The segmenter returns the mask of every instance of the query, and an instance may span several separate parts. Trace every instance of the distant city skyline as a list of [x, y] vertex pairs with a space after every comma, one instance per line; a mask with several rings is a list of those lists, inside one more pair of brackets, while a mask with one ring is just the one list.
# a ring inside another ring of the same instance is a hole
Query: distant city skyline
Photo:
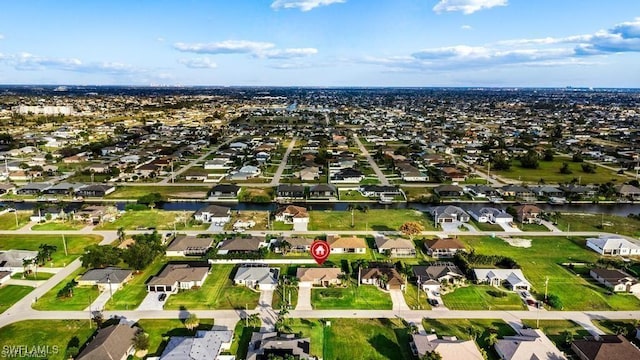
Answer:
[[29, 0], [5, 2], [0, 17], [0, 84], [271, 86], [351, 86], [428, 87], [449, 86], [516, 87], [640, 87], [640, 2], [623, 0], [390, 0], [214, 0], [70, 1]]

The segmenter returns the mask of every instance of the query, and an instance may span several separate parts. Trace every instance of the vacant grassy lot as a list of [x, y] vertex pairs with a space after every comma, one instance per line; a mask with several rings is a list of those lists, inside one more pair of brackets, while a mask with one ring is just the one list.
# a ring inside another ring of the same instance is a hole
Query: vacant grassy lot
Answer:
[[87, 287], [83, 286], [77, 286], [73, 289], [73, 293], [72, 297], [58, 298], [57, 295], [60, 290], [64, 288], [66, 284], [75, 279], [86, 271], [86, 269], [80, 268], [62, 281], [41, 297], [31, 306], [37, 310], [83, 310], [89, 306], [96, 299], [99, 294], [99, 291], [96, 286]]
[[33, 290], [34, 288], [27, 286], [7, 285], [0, 288], [0, 314], [2, 313]]
[[465, 242], [479, 254], [498, 254], [513, 258], [521, 267], [525, 276], [533, 286], [533, 291], [543, 295], [545, 287], [545, 280], [548, 276], [548, 293], [557, 295], [560, 299], [564, 310], [615, 310], [638, 309], [640, 305], [640, 300], [633, 296], [628, 296], [621, 294], [609, 295], [605, 288], [587, 280], [570, 272], [559, 264], [571, 262], [595, 263], [599, 257], [596, 253], [586, 249], [584, 238], [547, 237], [530, 237], [533, 245], [529, 248], [512, 247], [500, 238], [463, 236], [459, 238]]
[[39, 224], [35, 225], [30, 229], [35, 230], [44, 231], [73, 230], [79, 230], [85, 227], [86, 225], [85, 223], [75, 222], [52, 221], [43, 224]]
[[[192, 213], [180, 211], [166, 211], [154, 209], [155, 210], [128, 211], [112, 223], [105, 223], [95, 228], [97, 230], [116, 230], [121, 227], [127, 230], [135, 230], [139, 228], [155, 228], [161, 230], [174, 230], [174, 225], [177, 230], [207, 230], [210, 224], [197, 224], [193, 225], [189, 223]], [[185, 228], [185, 219], [187, 225]]]
[[267, 225], [269, 222], [268, 215], [269, 217], [269, 211], [231, 211], [231, 220], [223, 226], [225, 230], [233, 230], [233, 224], [240, 220], [245, 222], [252, 221], [256, 223], [254, 227], [253, 227], [248, 230], [267, 230]]
[[486, 341], [491, 332], [496, 332], [499, 338], [516, 334], [514, 330], [508, 324], [501, 320], [481, 319], [423, 319], [423, 325], [427, 333], [435, 332], [439, 336], [455, 336], [459, 339], [466, 340], [472, 340], [469, 330], [472, 327], [480, 331], [480, 335], [475, 340], [478, 346], [486, 351], [489, 359], [494, 360], [500, 359], [499, 358], [493, 347]]
[[[538, 169], [526, 169], [521, 167], [519, 161], [513, 161], [511, 169], [507, 171], [500, 170], [495, 172], [492, 168], [493, 174], [508, 178], [531, 183], [538, 183], [542, 178], [547, 183], [566, 183], [570, 182], [575, 178], [581, 178], [581, 184], [601, 184], [612, 181], [623, 181], [627, 177], [621, 177], [614, 172], [597, 166], [595, 173], [591, 174], [582, 171], [582, 163], [576, 163], [571, 161], [571, 159], [554, 159], [552, 162], [540, 161]], [[563, 166], [563, 162], [567, 163], [573, 174], [561, 174], [559, 169]]]
[[95, 331], [95, 325], [90, 329], [88, 320], [31, 320], [14, 323], [4, 327], [0, 331], [0, 343], [4, 346], [18, 346], [30, 348], [36, 347], [51, 350], [47, 353], [42, 353], [35, 357], [22, 357], [18, 354], [12, 355], [8, 353], [6, 357], [37, 359], [62, 360], [69, 358], [65, 353], [68, 345], [71, 339], [77, 338], [79, 345], [84, 344]]
[[106, 196], [106, 198], [115, 199], [136, 199], [142, 196], [152, 193], [158, 193], [167, 198], [186, 198], [205, 199], [210, 188], [205, 186], [120, 186], [112, 193]]
[[544, 225], [538, 224], [522, 224], [518, 223], [517, 226], [523, 231], [528, 232], [526, 231], [537, 232], [549, 232], [550, 230], [546, 227]]
[[234, 265], [217, 265], [212, 267], [209, 275], [200, 289], [182, 291], [169, 297], [165, 305], [165, 309], [180, 309], [182, 306], [189, 310], [196, 309], [243, 309], [248, 305], [250, 310], [257, 306], [260, 293], [243, 286], [234, 286], [231, 277], [234, 269]]
[[149, 336], [149, 341], [148, 356], [160, 356], [167, 344], [168, 339], [172, 336], [194, 336], [196, 330], [210, 330], [214, 323], [214, 319], [199, 319], [200, 323], [199, 327], [193, 331], [188, 330], [184, 325], [183, 321], [178, 319], [143, 319], [138, 321], [137, 325], [141, 327]]
[[11, 249], [30, 250], [38, 251], [40, 244], [49, 244], [57, 247], [57, 251], [53, 253], [51, 262], [47, 261], [45, 266], [50, 266], [52, 262], [54, 267], [60, 267], [65, 266], [82, 254], [86, 246], [99, 243], [103, 238], [99, 235], [65, 235], [65, 237], [68, 255], [64, 255], [63, 235], [36, 235], [10, 234], [12, 235], [0, 234], [0, 249], [7, 250]]
[[[640, 220], [620, 216], [599, 214], [579, 213], [561, 213], [557, 220], [559, 229], [565, 231], [569, 229], [572, 231], [603, 231], [636, 237], [640, 237]], [[555, 221], [555, 215], [551, 218]]]
[[7, 213], [0, 216], [0, 230], [14, 230], [22, 227], [26, 225], [30, 220], [31, 211], [17, 211], [18, 222], [18, 226], [16, 226], [16, 213]]
[[[539, 323], [539, 327], [559, 349], [565, 352], [573, 353], [570, 347], [570, 342], [566, 341], [571, 339], [571, 336], [576, 339], [580, 339], [591, 334], [588, 331], [573, 321], [567, 320], [541, 320]], [[536, 328], [536, 320], [523, 320], [523, 324], [529, 327]]]
[[325, 329], [324, 346], [324, 359], [329, 360], [347, 359], [352, 360], [375, 360], [390, 359], [407, 360], [414, 359], [409, 347], [409, 341], [410, 337], [406, 327], [400, 319], [330, 319], [331, 325]]
[[362, 285], [358, 287], [352, 286], [344, 288], [334, 288], [312, 289], [311, 294], [311, 303], [314, 309], [351, 309], [388, 310], [392, 309], [392, 302], [389, 294], [383, 292], [373, 285]]
[[406, 290], [403, 293], [406, 302], [410, 309], [425, 309], [427, 310], [432, 308], [427, 301], [427, 294], [421, 290], [419, 291], [417, 286], [411, 282], [406, 286]]
[[309, 230], [324, 230], [329, 231], [352, 230], [385, 231], [397, 231], [402, 224], [406, 222], [412, 221], [421, 223], [424, 227], [425, 231], [434, 230], [431, 220], [422, 212], [416, 210], [406, 209], [395, 209], [391, 210], [371, 209], [365, 212], [360, 210], [353, 210], [353, 219], [354, 227], [351, 227], [352, 219], [351, 211], [309, 211], [310, 215]]
[[[295, 308], [297, 304], [298, 296], [298, 286], [288, 286], [283, 287], [279, 286], [274, 293], [272, 304], [272, 309], [280, 309], [284, 305], [290, 305], [291, 308]], [[282, 300], [284, 296], [284, 301]]]
[[[491, 286], [481, 285], [471, 285], [466, 287], [461, 287], [450, 293], [444, 294], [442, 297], [445, 305], [452, 310], [522, 310], [526, 309], [525, 305], [517, 294], [512, 292], [506, 292]], [[497, 297], [490, 294], [494, 291], [501, 291], [507, 296], [501, 297]]]
[[157, 259], [143, 271], [133, 274], [133, 279], [123, 286], [125, 287], [114, 293], [112, 298], [106, 303], [105, 308], [107, 310], [133, 310], [139, 306], [147, 294], [147, 290], [146, 283], [148, 279], [157, 274], [166, 263], [162, 258]]
[[355, 190], [343, 190], [339, 191], [339, 199], [343, 201], [355, 201], [372, 200], [367, 197], [363, 196], [359, 191]]
[[469, 223], [479, 230], [482, 231], [503, 231], [503, 229], [500, 225], [487, 223], [482, 223], [478, 222], [475, 220], [471, 219]]

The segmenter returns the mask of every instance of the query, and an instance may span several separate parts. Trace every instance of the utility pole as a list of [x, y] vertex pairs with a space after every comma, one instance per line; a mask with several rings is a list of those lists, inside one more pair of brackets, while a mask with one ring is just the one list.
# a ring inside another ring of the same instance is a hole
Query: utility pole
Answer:
[[351, 213], [351, 226], [353, 229], [354, 225], [354, 211], [352, 208]]
[[490, 183], [490, 160], [487, 165], [488, 165], [487, 176], [487, 185], [491, 184]]
[[174, 168], [174, 164], [172, 159], [171, 164], [171, 182], [174, 183], [175, 181]]
[[62, 239], [65, 255], [66, 256], [68, 256], [67, 246], [66, 244], [66, 240], [64, 234], [62, 234]]
[[14, 209], [15, 220], [16, 224], [16, 231], [19, 227], [19, 225], [18, 218], [17, 209]]
[[549, 277], [547, 276], [545, 280], [545, 302], [547, 301], [548, 287]]

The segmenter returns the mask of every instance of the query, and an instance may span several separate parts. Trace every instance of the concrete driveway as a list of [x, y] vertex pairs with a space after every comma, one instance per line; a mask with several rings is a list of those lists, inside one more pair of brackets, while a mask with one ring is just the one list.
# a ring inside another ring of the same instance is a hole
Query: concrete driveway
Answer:
[[274, 290], [260, 290], [260, 296], [257, 308], [255, 309], [259, 309], [261, 307], [270, 307], [272, 303], [274, 292]]
[[298, 301], [295, 310], [312, 310], [311, 301], [311, 287], [308, 287], [300, 286], [298, 290]]
[[164, 301], [157, 300], [161, 292], [149, 292], [140, 305], [136, 310], [163, 310], [163, 307], [166, 302], [171, 294], [166, 292], [167, 295]]
[[411, 310], [407, 304], [404, 297], [402, 290], [396, 289], [392, 289], [391, 291], [390, 289], [390, 294], [392, 301], [392, 309], [395, 310]]

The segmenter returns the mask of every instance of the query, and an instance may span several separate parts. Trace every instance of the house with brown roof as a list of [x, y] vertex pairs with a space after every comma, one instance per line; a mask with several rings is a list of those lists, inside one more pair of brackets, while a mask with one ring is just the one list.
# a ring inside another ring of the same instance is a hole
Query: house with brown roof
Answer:
[[382, 235], [375, 235], [375, 245], [379, 253], [384, 254], [388, 254], [392, 257], [416, 257], [416, 251], [414, 245], [410, 240], [399, 238], [389, 238]]
[[120, 324], [109, 326], [99, 330], [97, 334], [86, 346], [83, 350], [76, 358], [78, 360], [123, 360], [134, 354], [134, 350], [133, 341], [136, 334], [140, 329], [136, 327], [130, 327], [129, 325]]
[[405, 281], [395, 268], [384, 266], [377, 266], [375, 267], [371, 267], [361, 270], [359, 276], [362, 284], [375, 285], [387, 290], [396, 289], [404, 290], [405, 286]]
[[319, 268], [297, 268], [296, 276], [298, 279], [298, 283], [300, 287], [324, 286], [337, 285], [341, 283], [340, 277], [343, 271], [339, 268], [325, 267]]
[[293, 224], [294, 228], [292, 229], [295, 231], [307, 231], [307, 227], [309, 220], [309, 215], [306, 208], [298, 206], [292, 205], [288, 205], [277, 210], [275, 214], [275, 220], [284, 222], [286, 224]]
[[194, 236], [178, 235], [174, 239], [168, 246], [166, 250], [166, 256], [171, 257], [200, 256], [204, 255], [212, 247], [214, 239], [210, 238], [203, 238]]
[[305, 237], [287, 237], [282, 240], [289, 243], [290, 247], [289, 251], [294, 252], [306, 252], [310, 251], [311, 245], [313, 243], [313, 239]]
[[464, 245], [460, 240], [453, 238], [438, 238], [424, 241], [424, 246], [426, 250], [428, 255], [437, 258], [450, 258], [454, 256], [458, 251], [466, 251], [466, 247]]
[[172, 263], [166, 265], [164, 269], [157, 275], [151, 278], [147, 285], [147, 290], [150, 292], [170, 292], [175, 293], [179, 290], [187, 290], [197, 286], [202, 286], [209, 272], [209, 266], [192, 266], [188, 264], [170, 264]]
[[640, 293], [640, 284], [637, 279], [622, 271], [617, 269], [603, 269], [597, 268], [589, 270], [591, 277], [614, 292]]
[[539, 224], [541, 221], [542, 210], [534, 205], [527, 204], [515, 207], [517, 215], [517, 219], [520, 223], [533, 224]]
[[366, 253], [367, 246], [365, 240], [361, 238], [354, 236], [346, 237], [342, 237], [335, 235], [327, 235], [327, 241], [331, 248], [331, 253], [341, 254], [345, 254], [354, 253], [361, 254]]
[[221, 242], [218, 249], [218, 254], [222, 255], [232, 253], [254, 253], [259, 252], [260, 248], [267, 245], [263, 238], [253, 237], [246, 238], [240, 237], [235, 237], [230, 239], [227, 239]]
[[581, 360], [623, 360], [640, 359], [640, 350], [632, 344], [622, 335], [599, 335], [595, 337], [591, 336], [587, 336], [580, 340], [576, 340], [571, 343], [571, 348]]

